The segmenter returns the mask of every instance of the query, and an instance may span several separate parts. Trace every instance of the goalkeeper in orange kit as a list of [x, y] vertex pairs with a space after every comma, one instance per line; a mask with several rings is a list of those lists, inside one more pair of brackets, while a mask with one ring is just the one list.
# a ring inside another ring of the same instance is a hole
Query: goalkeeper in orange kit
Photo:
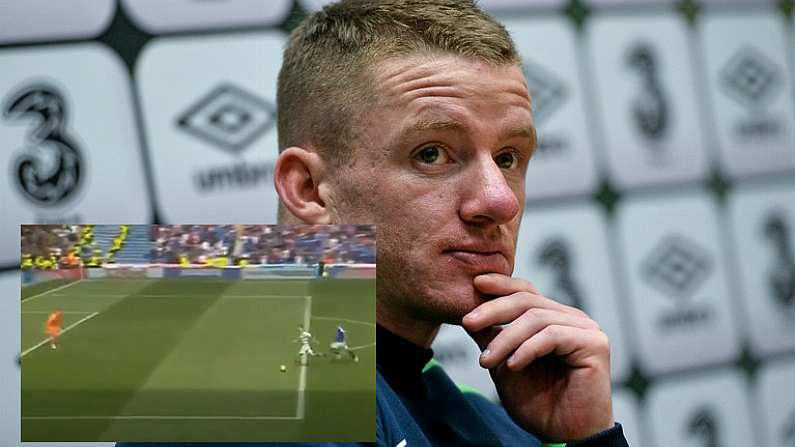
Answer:
[[46, 334], [49, 339], [51, 348], [53, 349], [57, 349], [60, 334], [62, 329], [63, 319], [63, 313], [60, 309], [51, 313], [48, 317], [46, 324]]

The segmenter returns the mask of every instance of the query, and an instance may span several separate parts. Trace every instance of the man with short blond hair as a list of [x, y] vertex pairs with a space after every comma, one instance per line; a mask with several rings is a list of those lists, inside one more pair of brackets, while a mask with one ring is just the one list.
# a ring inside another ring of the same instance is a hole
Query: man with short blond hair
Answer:
[[[293, 31], [286, 48], [278, 88], [280, 155], [274, 172], [282, 222], [327, 223], [375, 223], [378, 229], [377, 336], [377, 444], [388, 446], [458, 446], [541, 445], [541, 441], [581, 446], [626, 446], [626, 441], [612, 414], [608, 340], [597, 324], [581, 311], [546, 298], [527, 281], [512, 276], [518, 231], [524, 204], [526, 170], [536, 145], [530, 98], [515, 46], [504, 28], [468, 0], [342, 0], [310, 16]], [[432, 359], [431, 344], [442, 323], [461, 324], [483, 350], [479, 364], [490, 371], [504, 409], [479, 396], [461, 393]]]

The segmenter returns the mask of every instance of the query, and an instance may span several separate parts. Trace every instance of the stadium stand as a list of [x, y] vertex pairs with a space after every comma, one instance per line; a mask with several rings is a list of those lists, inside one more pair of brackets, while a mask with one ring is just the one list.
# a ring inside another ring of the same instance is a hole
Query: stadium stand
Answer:
[[129, 225], [129, 232], [121, 249], [116, 253], [115, 258], [116, 262], [121, 264], [132, 263], [146, 263], [150, 262], [150, 249], [149, 230], [147, 225]]
[[94, 234], [93, 243], [93, 247], [98, 250], [103, 254], [107, 254], [113, 245], [113, 239], [117, 236], [119, 227], [118, 225], [95, 225], [93, 233]]
[[372, 225], [313, 226], [245, 225], [26, 225], [22, 227], [22, 268], [72, 268], [81, 266], [98, 267], [107, 264], [168, 264], [217, 266], [260, 264], [374, 264], [376, 260], [375, 235]]
[[21, 230], [21, 239], [20, 244], [22, 257], [21, 262], [21, 268], [30, 268], [51, 269], [79, 265], [74, 253], [75, 249], [81, 242], [82, 227], [78, 225], [22, 225]]

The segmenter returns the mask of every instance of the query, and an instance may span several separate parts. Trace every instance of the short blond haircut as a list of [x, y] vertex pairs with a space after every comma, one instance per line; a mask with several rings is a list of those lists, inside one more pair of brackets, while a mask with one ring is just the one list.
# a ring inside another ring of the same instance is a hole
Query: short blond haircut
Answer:
[[388, 58], [438, 52], [461, 56], [494, 65], [519, 64], [520, 59], [513, 42], [504, 27], [484, 12], [471, 0], [341, 0], [309, 16], [290, 34], [278, 79], [277, 94], [279, 151], [295, 146], [315, 148], [321, 156], [335, 167], [347, 161], [355, 144], [361, 116], [375, 100], [377, 92], [372, 80], [372, 67]]

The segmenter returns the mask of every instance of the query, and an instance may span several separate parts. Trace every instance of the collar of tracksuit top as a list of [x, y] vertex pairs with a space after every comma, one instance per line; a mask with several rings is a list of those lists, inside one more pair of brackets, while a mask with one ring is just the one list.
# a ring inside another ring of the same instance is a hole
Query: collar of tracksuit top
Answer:
[[[377, 331], [377, 406], [376, 439], [378, 447], [436, 447], [499, 446], [536, 447], [544, 444], [517, 426], [501, 408], [474, 392], [462, 392], [432, 359], [433, 351], [420, 347], [378, 326]], [[619, 424], [614, 428], [602, 433], [589, 440], [568, 444], [569, 447], [628, 447]], [[253, 447], [259, 444], [196, 444], [174, 443], [167, 444], [145, 443], [121, 444], [117, 447], [179, 447], [192, 445], [199, 447], [230, 446]], [[309, 443], [283, 444], [268, 443], [259, 445], [271, 447], [281, 446], [334, 447], [373, 445], [368, 443]]]

